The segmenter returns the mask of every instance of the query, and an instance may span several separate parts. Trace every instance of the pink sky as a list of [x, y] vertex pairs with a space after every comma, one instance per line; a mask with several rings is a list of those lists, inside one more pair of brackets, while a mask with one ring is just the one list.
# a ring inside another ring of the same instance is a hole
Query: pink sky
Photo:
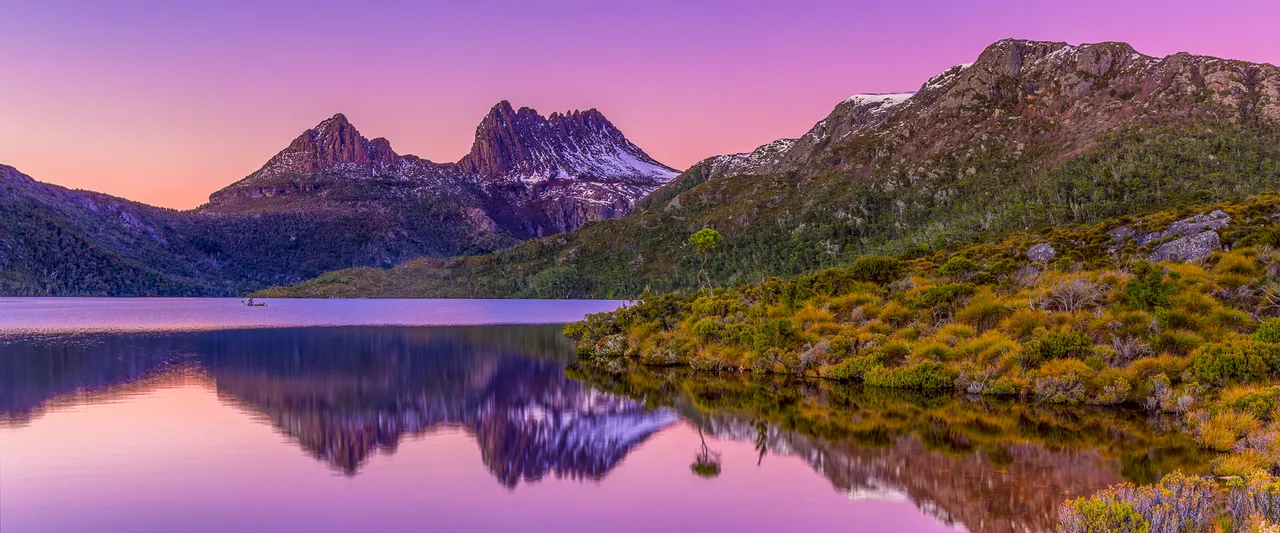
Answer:
[[800, 135], [851, 93], [912, 90], [945, 67], [972, 60], [987, 44], [1006, 37], [1083, 42], [1122, 40], [1153, 56], [1181, 51], [1280, 64], [1280, 2], [1269, 0], [1082, 0], [1058, 2], [921, 0], [776, 2], [740, 1], [368, 2], [268, 1], [180, 2], [48, 2], [0, 2], [0, 160], [41, 180], [177, 208], [195, 207], [212, 192], [252, 172], [302, 131], [336, 112], [344, 112], [367, 137], [387, 136], [396, 150], [438, 161], [455, 161], [468, 151], [476, 125], [491, 105], [502, 99], [543, 112], [596, 107], [653, 157], [680, 169], [711, 155], [744, 151], [779, 137]]

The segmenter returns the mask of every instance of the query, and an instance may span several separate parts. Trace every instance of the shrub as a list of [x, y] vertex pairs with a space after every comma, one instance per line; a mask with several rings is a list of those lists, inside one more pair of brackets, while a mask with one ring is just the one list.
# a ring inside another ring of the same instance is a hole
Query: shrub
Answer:
[[1134, 306], [1149, 310], [1169, 307], [1169, 297], [1176, 291], [1174, 285], [1170, 282], [1165, 281], [1165, 275], [1162, 269], [1144, 260], [1136, 262], [1132, 269], [1132, 276], [1124, 286], [1124, 294], [1129, 303]]
[[932, 362], [920, 362], [912, 365], [892, 368], [886, 367], [875, 367], [867, 370], [864, 376], [864, 382], [869, 386], [928, 390], [947, 389], [954, 387], [956, 373], [940, 363]]
[[1099, 498], [1082, 498], [1068, 502], [1060, 519], [1063, 533], [1148, 533], [1150, 529], [1149, 523], [1134, 508], [1132, 504], [1120, 501], [1110, 501]]
[[1240, 439], [1249, 432], [1257, 429], [1260, 425], [1258, 419], [1248, 413], [1225, 411], [1216, 414], [1199, 423], [1195, 429], [1195, 439], [1203, 447], [1207, 449], [1224, 452], [1232, 450]]
[[720, 320], [715, 317], [706, 317], [697, 321], [691, 328], [693, 336], [699, 341], [705, 343], [712, 342], [721, 338], [725, 332], [725, 328], [720, 324]]
[[993, 295], [985, 292], [976, 296], [963, 308], [957, 312], [956, 319], [961, 322], [973, 325], [980, 332], [996, 327], [1000, 322], [1013, 313], [1013, 309]]
[[1230, 380], [1251, 381], [1265, 376], [1271, 372], [1280, 358], [1280, 346], [1248, 340], [1237, 340], [1229, 342], [1205, 345], [1195, 350], [1192, 355], [1191, 373], [1204, 383], [1223, 384]]
[[[1091, 496], [1068, 501], [1059, 509], [1060, 530], [1065, 533], [1124, 532], [1191, 532], [1208, 531], [1213, 521], [1218, 492], [1216, 484], [1210, 480], [1184, 475], [1179, 471], [1165, 476], [1158, 484], [1141, 486], [1124, 483], [1110, 487]], [[1128, 513], [1126, 509], [1132, 509], [1141, 517], [1141, 523]]]
[[1198, 335], [1190, 331], [1174, 330], [1168, 330], [1160, 333], [1153, 339], [1152, 346], [1157, 351], [1180, 355], [1186, 355], [1192, 352], [1196, 348], [1203, 344], [1204, 340]]
[[1052, 361], [1045, 364], [1040, 370], [1034, 382], [1034, 393], [1038, 398], [1051, 403], [1078, 403], [1083, 402], [1087, 394], [1087, 384], [1096, 373], [1083, 362], [1074, 359]]
[[837, 320], [846, 321], [853, 317], [856, 310], [860, 310], [861, 306], [879, 301], [879, 298], [873, 294], [862, 292], [854, 292], [854, 293], [838, 296], [829, 301], [827, 307], [836, 318]]
[[1119, 405], [1128, 401], [1132, 388], [1128, 381], [1121, 377], [1117, 377], [1109, 384], [1105, 385], [1101, 391], [1093, 398], [1087, 401], [1089, 403], [1099, 405]]
[[977, 270], [977, 265], [971, 260], [962, 256], [952, 256], [938, 269], [938, 274], [944, 276], [958, 278], [962, 277], [971, 272]]
[[897, 258], [880, 256], [863, 256], [854, 260], [847, 268], [853, 279], [883, 285], [891, 282], [899, 278], [905, 269], [905, 265], [903, 261]]
[[1047, 318], [1047, 314], [1043, 312], [1029, 309], [1020, 309], [1011, 314], [1005, 324], [1005, 328], [1016, 338], [1020, 340], [1025, 339], [1033, 334], [1036, 330], [1045, 325]]
[[925, 308], [938, 307], [951, 307], [960, 300], [969, 296], [973, 295], [976, 289], [973, 285], [965, 283], [959, 283], [955, 284], [949, 284], [933, 287], [926, 289], [920, 293], [916, 300], [917, 306]]
[[802, 340], [798, 331], [789, 319], [782, 318], [765, 322], [759, 326], [754, 337], [753, 351], [757, 354], [763, 354], [772, 349], [787, 352], [794, 352], [799, 346]]
[[1248, 413], [1262, 420], [1269, 420], [1273, 418], [1276, 410], [1280, 403], [1280, 387], [1257, 388], [1247, 387], [1240, 387], [1224, 390], [1221, 394], [1221, 406], [1234, 411]]
[[944, 343], [936, 341], [927, 341], [916, 346], [913, 351], [913, 359], [922, 360], [946, 361], [952, 359], [953, 351], [951, 347]]
[[894, 301], [886, 304], [881, 310], [879, 314], [879, 319], [891, 325], [898, 326], [904, 324], [915, 317], [915, 311]]
[[903, 359], [912, 352], [912, 348], [909, 343], [898, 340], [894, 340], [885, 343], [879, 350], [881, 360], [886, 363], [893, 364]]
[[1095, 307], [1104, 302], [1109, 288], [1084, 278], [1077, 277], [1060, 283], [1045, 293], [1037, 305], [1040, 309], [1072, 312]]
[[1091, 338], [1081, 333], [1073, 331], [1062, 331], [1049, 333], [1029, 343], [1023, 347], [1024, 354], [1021, 358], [1025, 368], [1033, 368], [1042, 362], [1059, 359], [1070, 358], [1082, 359], [1092, 354], [1094, 346]]
[[1249, 477], [1268, 470], [1272, 462], [1264, 455], [1254, 450], [1245, 450], [1244, 452], [1225, 455], [1214, 460], [1211, 465], [1211, 469], [1214, 474], [1220, 476], [1232, 476]]
[[1262, 323], [1252, 335], [1252, 339], [1259, 342], [1274, 343], [1280, 343], [1280, 319], [1271, 319]]
[[849, 358], [829, 370], [827, 377], [840, 380], [862, 380], [866, 372], [874, 368], [882, 366], [878, 358], [869, 355], [855, 357]]
[[1017, 395], [1020, 391], [1021, 387], [1015, 379], [1008, 376], [1003, 376], [998, 378], [982, 392], [985, 394], [996, 395]]

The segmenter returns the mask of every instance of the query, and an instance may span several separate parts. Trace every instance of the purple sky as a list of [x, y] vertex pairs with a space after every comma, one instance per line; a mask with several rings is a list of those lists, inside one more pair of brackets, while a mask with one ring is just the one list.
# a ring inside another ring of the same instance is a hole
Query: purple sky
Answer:
[[1082, 0], [1053, 2], [927, 0], [778, 2], [740, 1], [368, 2], [278, 1], [161, 2], [43, 1], [0, 3], [0, 160], [42, 180], [111, 193], [165, 206], [188, 208], [203, 202], [209, 193], [251, 172], [303, 130], [337, 112], [344, 112], [367, 137], [386, 136], [397, 151], [440, 161], [455, 161], [469, 149], [476, 123], [501, 98], [542, 112], [597, 107], [652, 156], [680, 169], [710, 155], [748, 150], [778, 137], [799, 135], [851, 93], [912, 90], [945, 67], [973, 60], [987, 44], [1006, 37], [1083, 42], [1122, 40], [1153, 56], [1181, 51], [1280, 64], [1280, 0]]

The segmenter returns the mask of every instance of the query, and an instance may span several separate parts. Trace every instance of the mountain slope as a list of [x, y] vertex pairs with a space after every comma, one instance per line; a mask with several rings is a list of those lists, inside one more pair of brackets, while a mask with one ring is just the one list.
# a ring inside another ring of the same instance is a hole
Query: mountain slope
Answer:
[[[810, 271], [866, 253], [928, 251], [1015, 230], [1084, 222], [1273, 190], [1280, 184], [1280, 70], [1274, 66], [1183, 54], [1157, 58], [1142, 55], [1123, 43], [1075, 45], [1005, 39], [985, 49], [974, 63], [949, 68], [910, 93], [853, 96], [801, 137], [767, 144], [753, 153], [707, 158], [638, 204], [640, 208], [625, 220], [590, 224], [577, 231], [528, 243], [494, 255], [448, 261], [413, 261], [390, 271], [340, 271], [274, 294], [402, 296], [634, 296], [646, 289], [669, 290], [696, 287], [702, 270], [716, 283], [733, 284]], [[706, 226], [726, 235], [716, 253], [702, 259], [686, 243], [689, 234]]]
[[189, 212], [161, 209], [102, 194], [67, 189], [34, 181], [11, 167], [0, 168], [0, 295], [235, 295], [267, 286], [294, 283], [332, 270], [356, 266], [389, 266], [419, 257], [445, 257], [490, 252], [535, 237], [573, 229], [589, 221], [623, 216], [636, 200], [673, 178], [677, 172], [651, 159], [596, 110], [544, 117], [525, 107], [516, 111], [506, 101], [497, 104], [477, 129], [475, 146], [461, 162], [441, 164], [394, 152], [386, 138], [366, 139], [341, 113], [304, 132], [255, 173], [211, 195], [209, 203]]

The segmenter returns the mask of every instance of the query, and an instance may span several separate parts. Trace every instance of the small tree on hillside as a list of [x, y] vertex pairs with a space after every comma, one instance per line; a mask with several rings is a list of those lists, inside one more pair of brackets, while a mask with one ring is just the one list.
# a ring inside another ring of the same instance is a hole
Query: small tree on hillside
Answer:
[[705, 278], [705, 286], [710, 288], [710, 279], [705, 268], [707, 262], [711, 255], [718, 246], [722, 238], [721, 234], [716, 230], [709, 228], [705, 228], [692, 234], [689, 238], [689, 242], [700, 257], [701, 261], [701, 269], [699, 275], [701, 284]]

